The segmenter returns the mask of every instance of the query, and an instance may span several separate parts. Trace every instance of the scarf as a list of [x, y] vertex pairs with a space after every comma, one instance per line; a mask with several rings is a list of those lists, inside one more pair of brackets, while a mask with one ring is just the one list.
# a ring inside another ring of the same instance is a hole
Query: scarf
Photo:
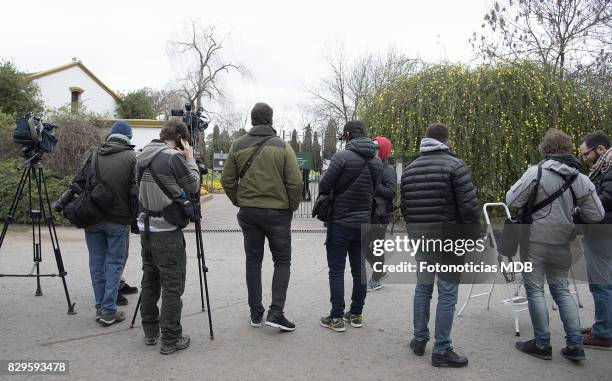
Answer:
[[600, 156], [595, 164], [592, 168], [589, 174], [589, 178], [592, 180], [599, 175], [599, 173], [605, 174], [612, 164], [612, 148], [609, 148], [604, 154]]

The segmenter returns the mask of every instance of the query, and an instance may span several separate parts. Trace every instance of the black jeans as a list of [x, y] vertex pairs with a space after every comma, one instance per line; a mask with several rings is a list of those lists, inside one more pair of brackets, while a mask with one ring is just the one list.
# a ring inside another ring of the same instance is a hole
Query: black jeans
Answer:
[[345, 270], [347, 253], [349, 258], [353, 283], [350, 312], [352, 314], [361, 315], [365, 301], [366, 291], [366, 276], [364, 256], [362, 254], [362, 244], [361, 229], [359, 225], [353, 226], [340, 225], [333, 223], [328, 223], [326, 246], [329, 271], [330, 299], [332, 306], [330, 313], [331, 318], [339, 318], [343, 317], [345, 305], [344, 296], [344, 274]]
[[274, 264], [274, 272], [272, 282], [272, 300], [269, 308], [272, 313], [283, 313], [290, 276], [291, 256], [291, 226], [292, 214], [289, 210], [242, 207], [238, 213], [238, 221], [243, 233], [246, 258], [246, 280], [248, 291], [248, 301], [251, 311], [262, 313], [264, 309], [262, 302], [261, 268], [263, 259], [265, 239], [267, 237]]

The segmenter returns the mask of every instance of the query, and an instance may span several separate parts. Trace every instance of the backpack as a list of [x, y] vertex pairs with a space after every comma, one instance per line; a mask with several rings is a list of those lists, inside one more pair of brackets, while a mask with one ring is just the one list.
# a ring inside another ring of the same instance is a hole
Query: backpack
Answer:
[[96, 147], [92, 150], [89, 171], [85, 171], [85, 165], [82, 169], [83, 172], [87, 172], [85, 178], [85, 187], [78, 197], [69, 203], [63, 210], [63, 215], [73, 224], [78, 228], [83, 228], [94, 225], [102, 220], [105, 215], [104, 209], [109, 205], [112, 205], [114, 197], [112, 192], [109, 187], [102, 179], [100, 175], [98, 161], [99, 147]]

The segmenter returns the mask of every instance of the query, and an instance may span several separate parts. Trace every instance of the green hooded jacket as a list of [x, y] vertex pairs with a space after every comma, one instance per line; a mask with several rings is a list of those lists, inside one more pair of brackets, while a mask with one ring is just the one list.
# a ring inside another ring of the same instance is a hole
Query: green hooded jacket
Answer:
[[[302, 189], [302, 178], [295, 154], [290, 145], [278, 137], [274, 129], [268, 125], [258, 125], [252, 127], [248, 133], [235, 141], [231, 147], [225, 164], [221, 182], [226, 194], [233, 204], [239, 207], [248, 207], [278, 209], [288, 209], [293, 212], [298, 208]], [[243, 178], [239, 178], [239, 174], [260, 141], [268, 138]]]

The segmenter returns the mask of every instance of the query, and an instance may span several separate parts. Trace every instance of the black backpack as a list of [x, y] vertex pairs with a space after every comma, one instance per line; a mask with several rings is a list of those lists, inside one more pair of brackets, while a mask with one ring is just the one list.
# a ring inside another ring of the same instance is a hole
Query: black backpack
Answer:
[[68, 204], [63, 211], [64, 216], [73, 224], [78, 228], [84, 228], [95, 224], [101, 221], [105, 215], [104, 209], [113, 203], [114, 199], [113, 194], [108, 185], [102, 179], [100, 175], [98, 161], [99, 147], [92, 149], [89, 171], [84, 166], [82, 170], [85, 174], [85, 187], [78, 197]]

